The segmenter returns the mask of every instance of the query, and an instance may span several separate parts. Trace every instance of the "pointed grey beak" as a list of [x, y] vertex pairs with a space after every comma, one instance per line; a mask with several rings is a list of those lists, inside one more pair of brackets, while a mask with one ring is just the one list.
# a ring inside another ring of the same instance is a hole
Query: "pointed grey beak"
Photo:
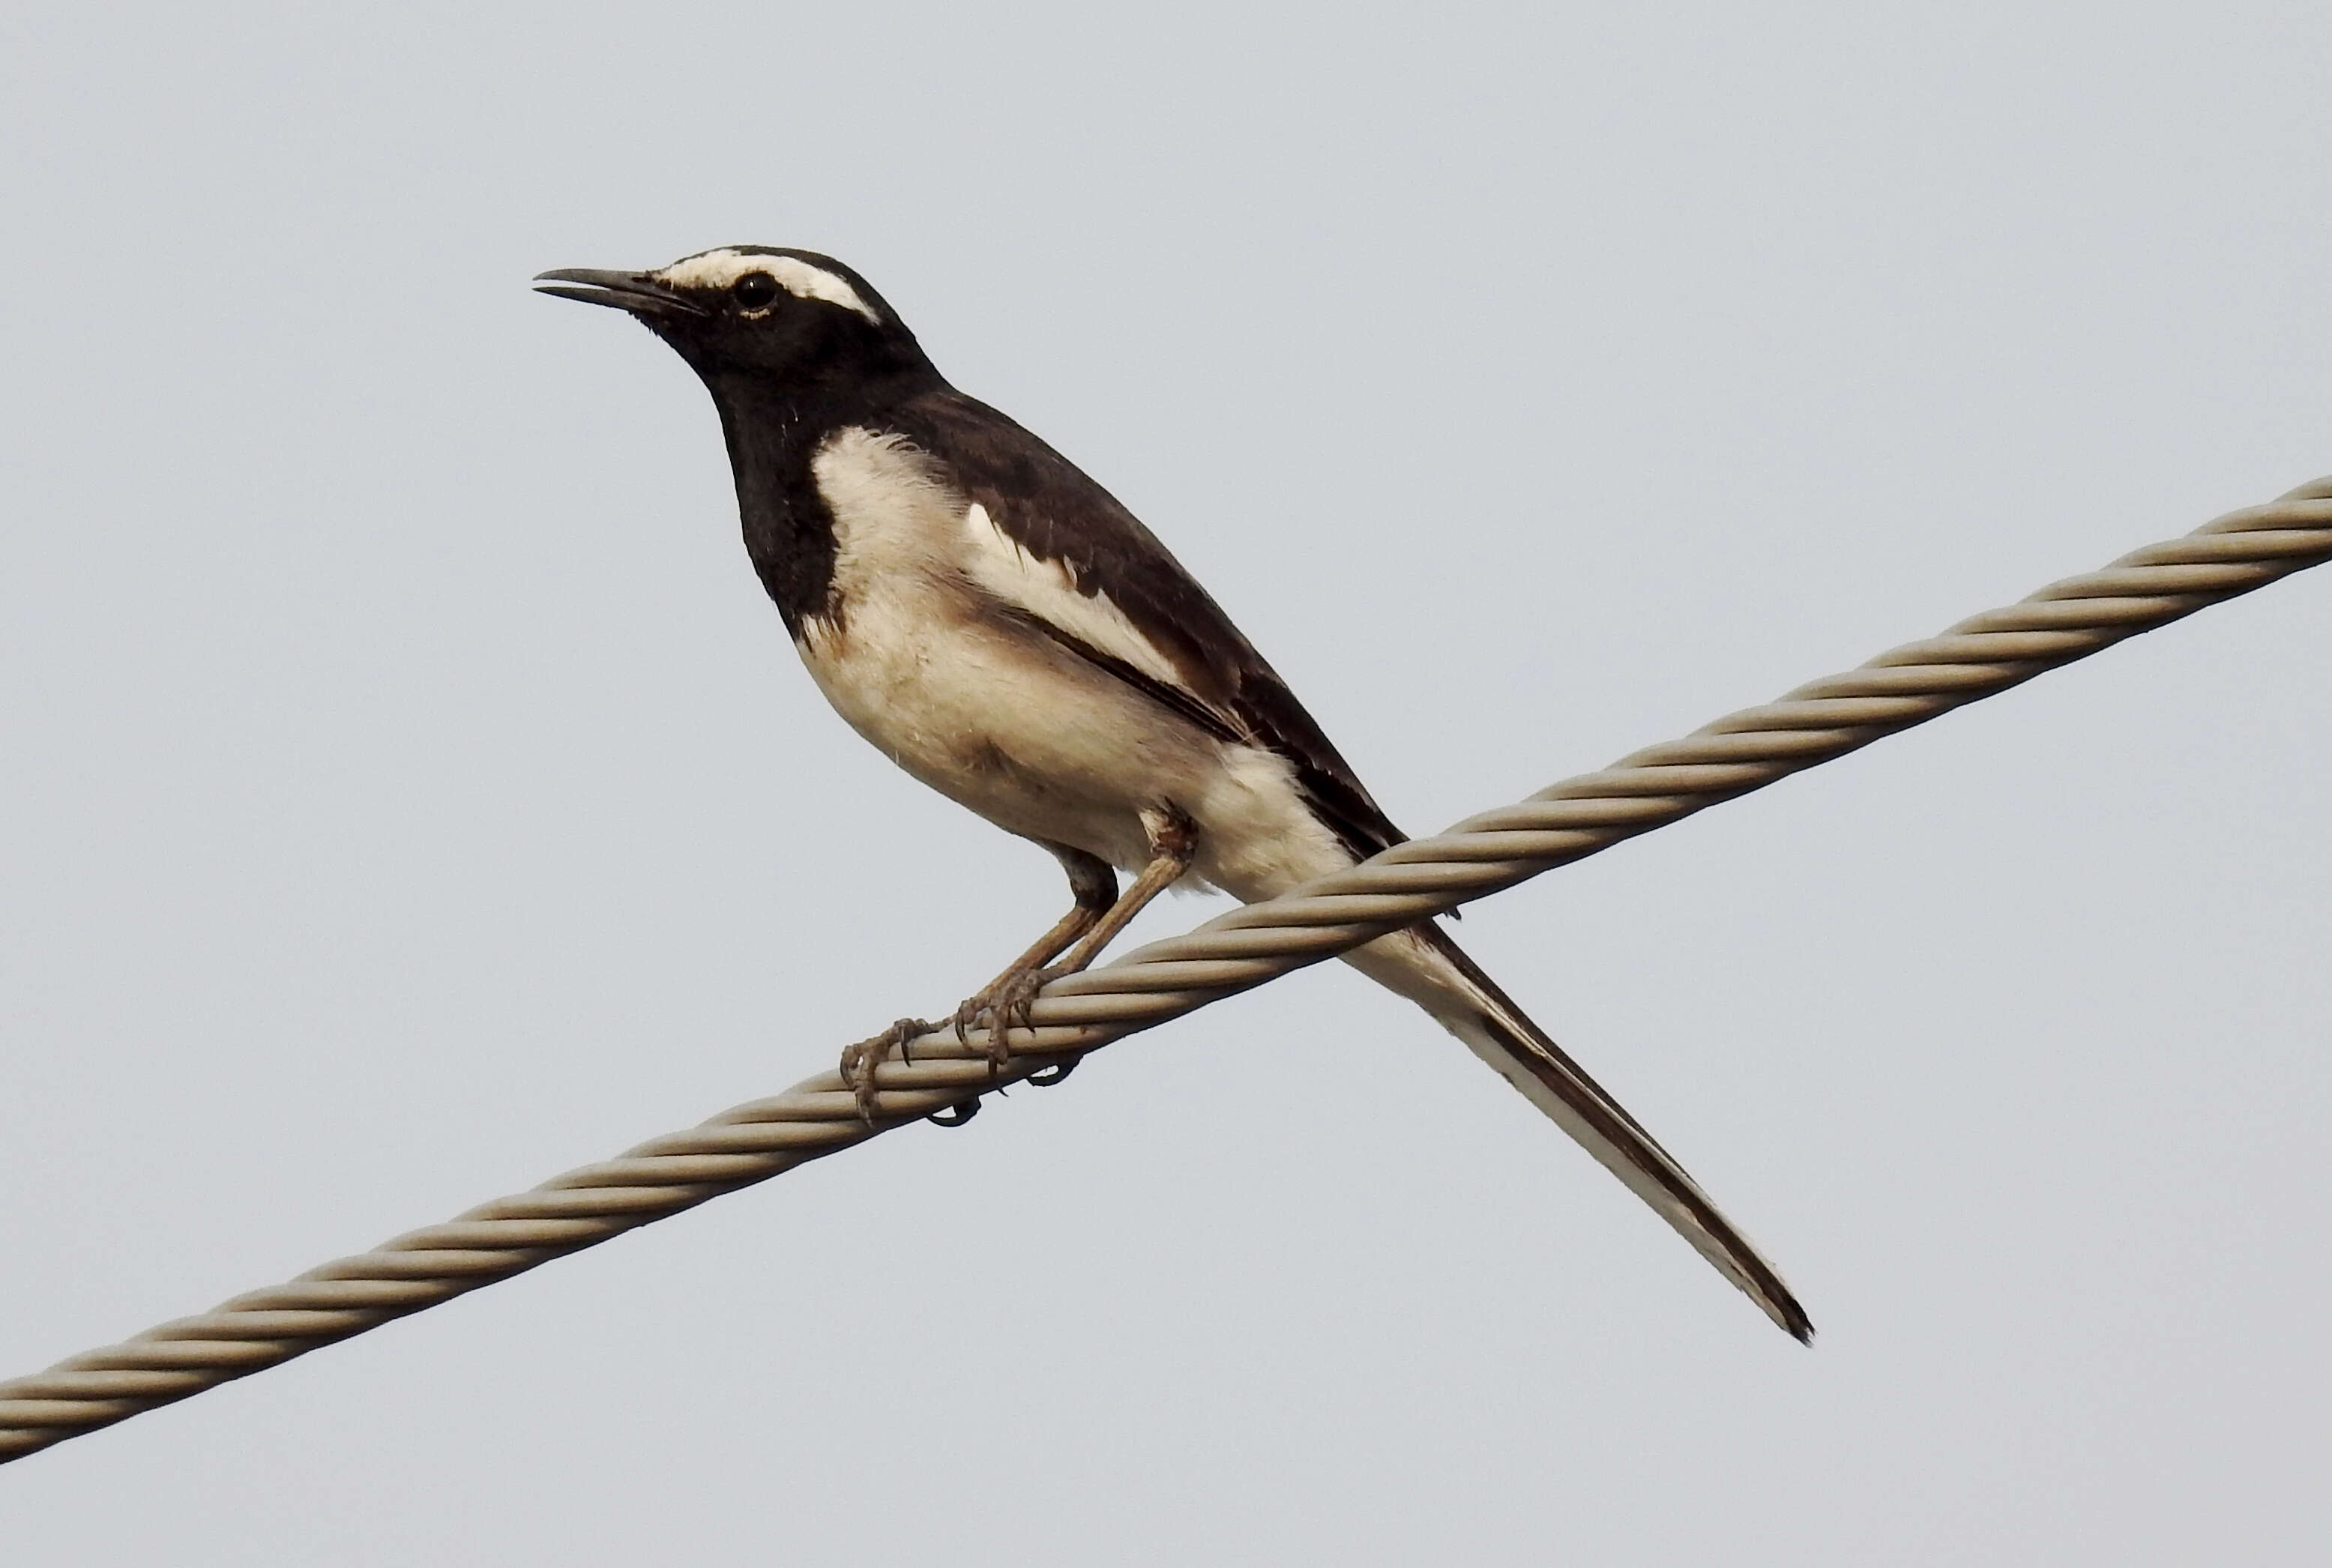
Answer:
[[695, 301], [645, 274], [597, 269], [556, 269], [537, 275], [533, 281], [539, 292], [588, 303], [623, 309], [637, 316], [702, 316], [709, 313]]

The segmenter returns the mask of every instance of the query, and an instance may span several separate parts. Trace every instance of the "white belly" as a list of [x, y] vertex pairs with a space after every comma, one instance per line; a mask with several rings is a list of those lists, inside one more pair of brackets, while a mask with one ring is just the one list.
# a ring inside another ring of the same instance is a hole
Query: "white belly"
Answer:
[[1351, 863], [1351, 857], [1309, 813], [1283, 760], [1257, 749], [1223, 744], [1133, 688], [1033, 634], [983, 623], [941, 594], [884, 594], [862, 600], [838, 634], [809, 622], [798, 648], [813, 680], [847, 723], [913, 776], [1010, 832], [1080, 847], [1129, 871], [1141, 868], [1152, 856], [1141, 813], [1171, 804], [1198, 825], [1195, 877], [1251, 901]]

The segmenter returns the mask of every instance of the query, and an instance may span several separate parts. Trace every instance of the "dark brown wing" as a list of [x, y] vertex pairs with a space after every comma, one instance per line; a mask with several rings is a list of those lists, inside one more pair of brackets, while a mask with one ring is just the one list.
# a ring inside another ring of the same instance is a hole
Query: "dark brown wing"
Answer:
[[1033, 558], [1062, 565], [1079, 593], [1106, 599], [1169, 663], [1179, 679], [1170, 684], [1034, 615], [1028, 619], [1065, 645], [1214, 734], [1270, 750], [1291, 762], [1308, 804], [1359, 858], [1405, 839], [1291, 691], [1211, 598], [1130, 511], [1068, 460], [1001, 413], [951, 389], [928, 393], [891, 412], [888, 423], [952, 469], [957, 483], [1013, 543]]

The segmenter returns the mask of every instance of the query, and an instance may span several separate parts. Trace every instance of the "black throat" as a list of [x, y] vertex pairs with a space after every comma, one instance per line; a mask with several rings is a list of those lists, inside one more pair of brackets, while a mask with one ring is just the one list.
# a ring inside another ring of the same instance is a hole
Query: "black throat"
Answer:
[[821, 445], [838, 430], [856, 425], [883, 429], [886, 413], [945, 385], [934, 370], [922, 365], [878, 376], [784, 382], [766, 372], [708, 373], [704, 378], [719, 411], [737, 492], [743, 539], [753, 567], [792, 636], [799, 637], [803, 620], [828, 610], [836, 560], [836, 521], [817, 489], [811, 464]]

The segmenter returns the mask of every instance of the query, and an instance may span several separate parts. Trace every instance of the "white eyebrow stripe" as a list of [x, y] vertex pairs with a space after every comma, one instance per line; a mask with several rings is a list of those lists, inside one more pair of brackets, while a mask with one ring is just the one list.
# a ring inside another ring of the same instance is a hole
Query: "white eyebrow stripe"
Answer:
[[653, 275], [664, 282], [682, 288], [726, 289], [749, 272], [764, 272], [797, 298], [822, 301], [854, 311], [880, 326], [880, 317], [845, 279], [796, 257], [755, 253], [723, 248], [688, 257]]

